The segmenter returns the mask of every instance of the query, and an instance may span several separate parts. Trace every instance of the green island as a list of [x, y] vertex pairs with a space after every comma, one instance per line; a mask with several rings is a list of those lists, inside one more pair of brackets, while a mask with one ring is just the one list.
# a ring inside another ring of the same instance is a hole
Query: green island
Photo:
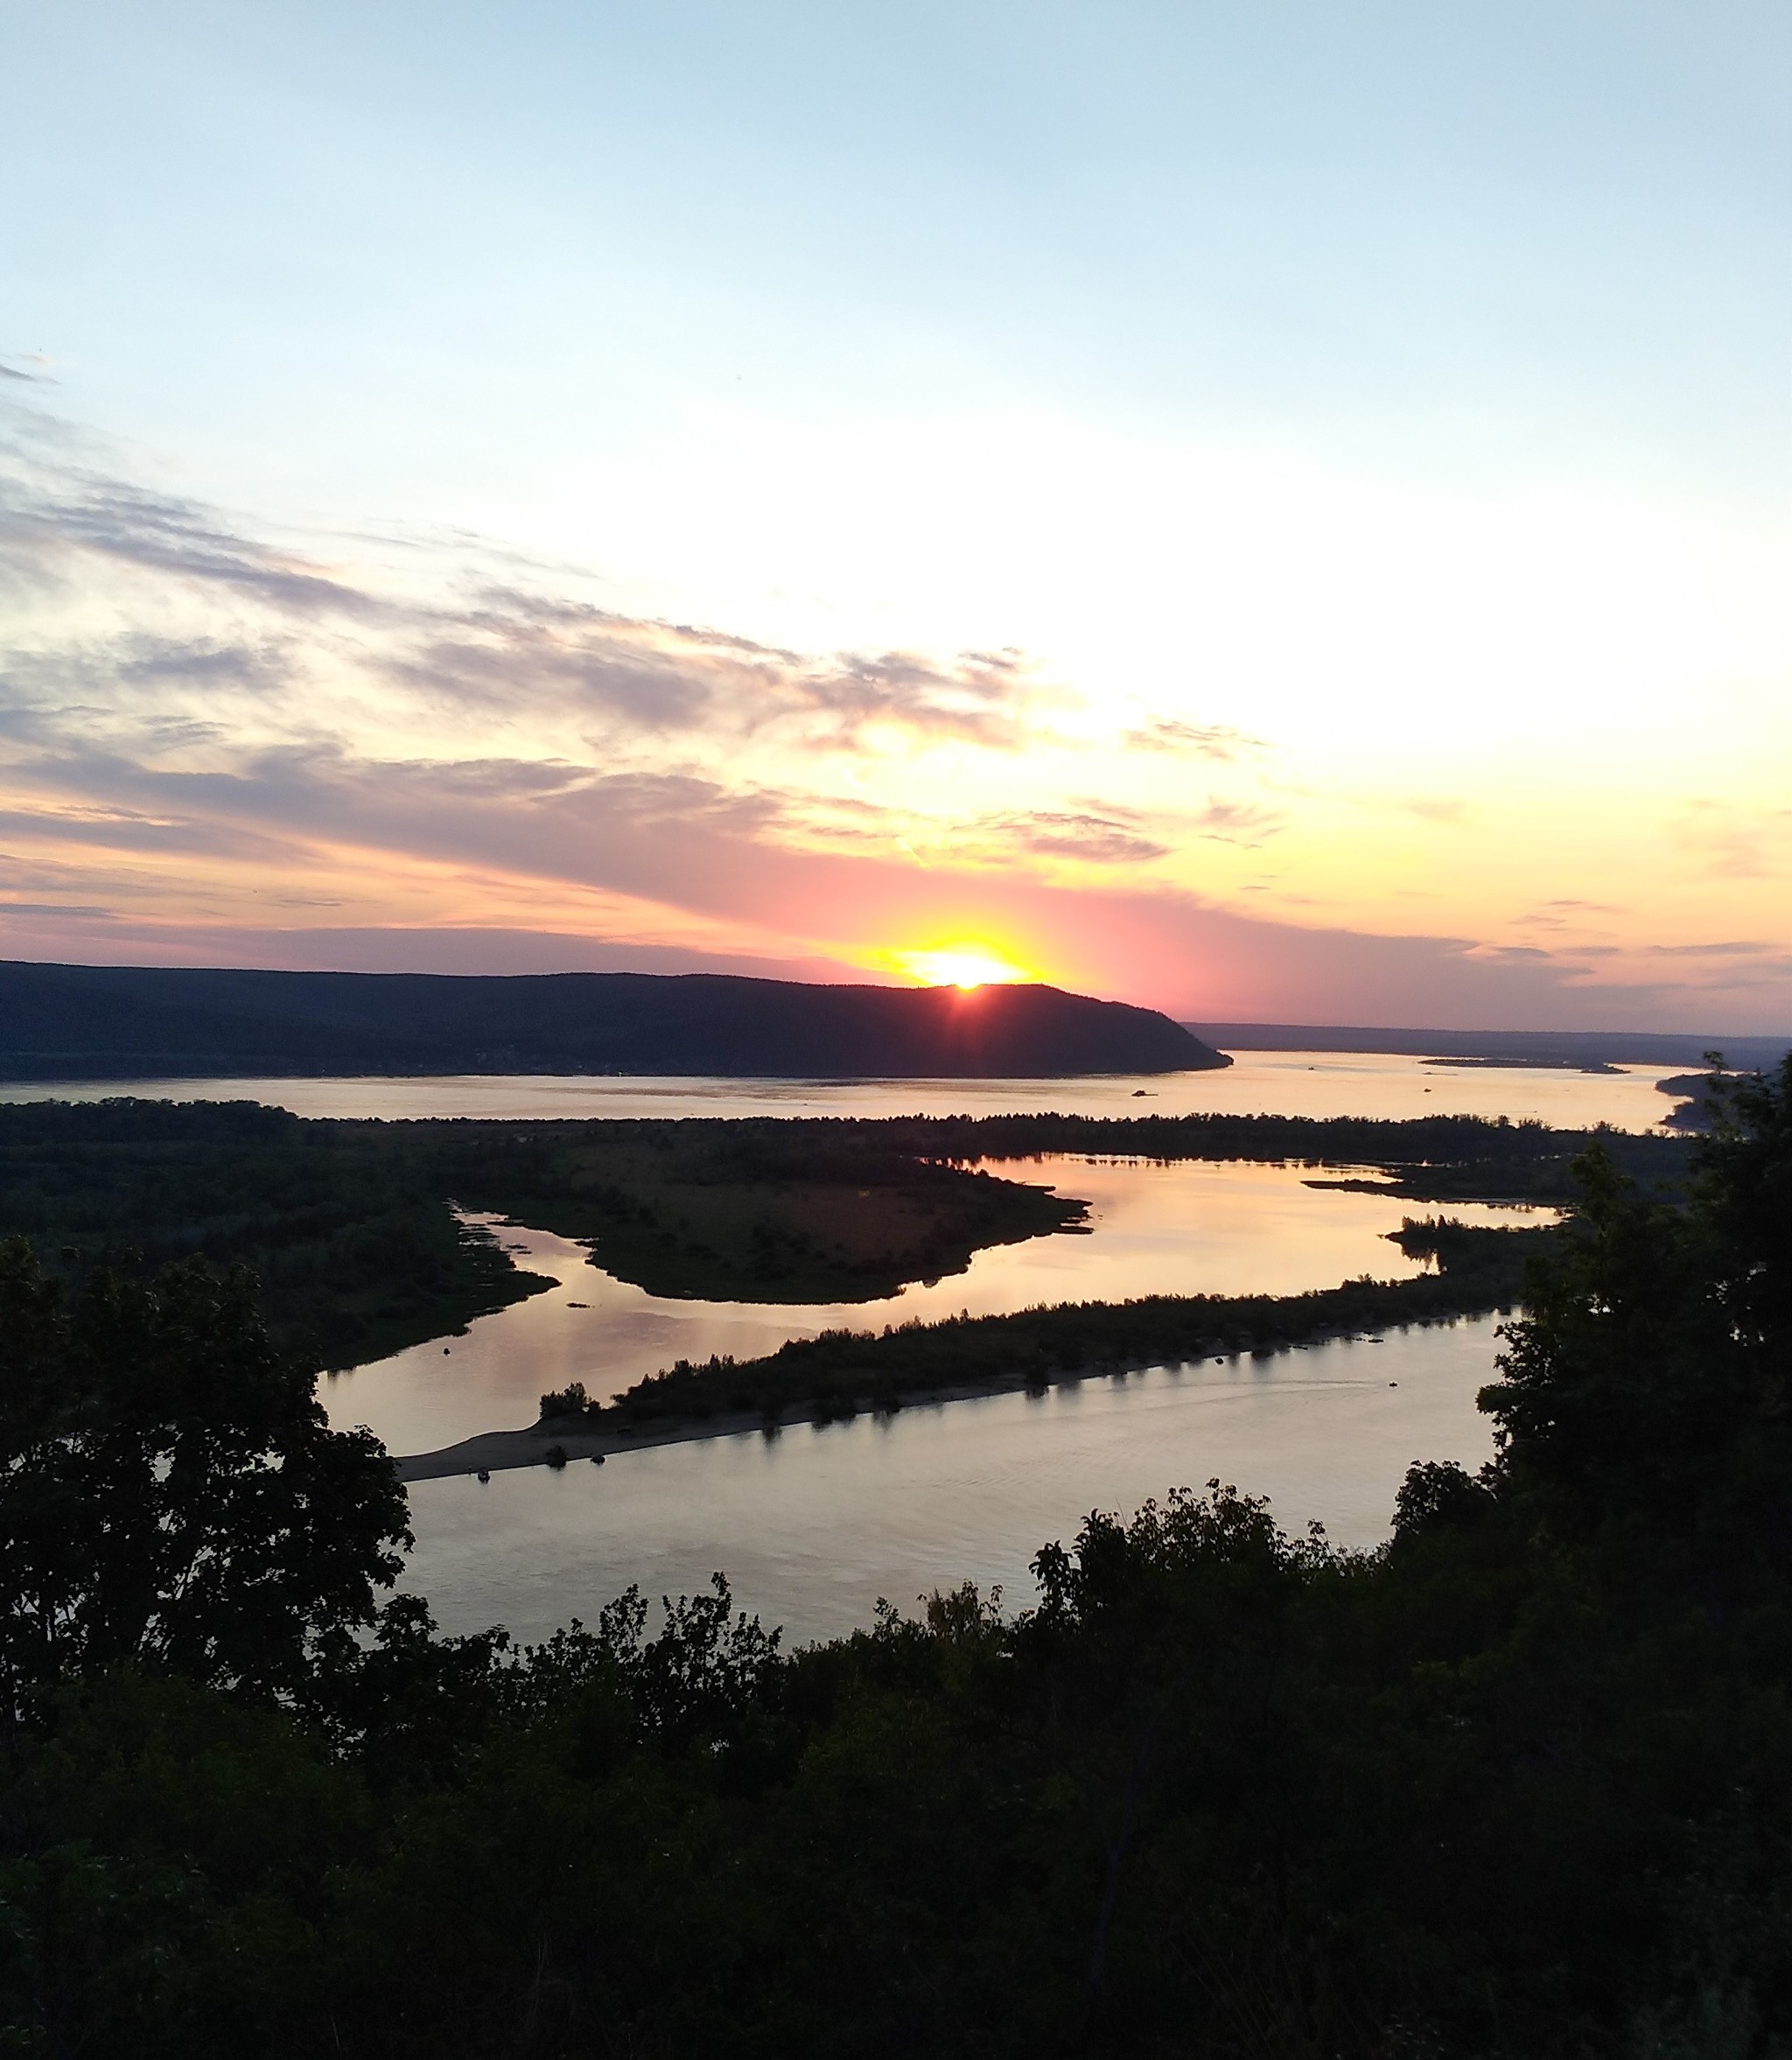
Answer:
[[[654, 1607], [632, 1587], [537, 1645], [439, 1632], [421, 1600], [394, 1592], [409, 1534], [406, 1493], [374, 1439], [330, 1429], [316, 1400], [317, 1363], [270, 1328], [253, 1274], [200, 1258], [66, 1262], [15, 1236], [0, 1256], [0, 2050], [166, 2060], [770, 2060], [956, 2056], [1002, 2060], [1778, 2060], [1792, 2032], [1792, 1062], [1736, 1092], [1667, 1195], [1627, 1175], [1609, 1139], [1578, 1152], [1569, 1223], [1534, 1240], [1495, 1377], [1480, 1396], [1498, 1444], [1480, 1472], [1416, 1453], [1375, 1550], [1286, 1532], [1247, 1483], [1173, 1483], [1137, 1512], [1096, 1510], [1036, 1552], [1026, 1607], [966, 1584], [888, 1606], [854, 1635], [797, 1648], [736, 1607], [725, 1580]], [[1392, 1292], [1436, 1291], [1482, 1268], [1473, 1234], [1433, 1219], [1403, 1234], [1443, 1270]], [[900, 1358], [924, 1334], [816, 1349]]]
[[[1435, 1257], [1440, 1271], [1397, 1283], [1366, 1279], [1289, 1296], [1152, 1296], [1116, 1303], [1070, 1303], [1004, 1314], [909, 1323], [875, 1333], [839, 1330], [792, 1342], [757, 1361], [682, 1363], [641, 1382], [607, 1406], [586, 1405], [585, 1420], [620, 1428], [745, 1410], [776, 1424], [793, 1412], [830, 1420], [948, 1391], [1040, 1387], [1064, 1378], [1245, 1353], [1263, 1356], [1320, 1340], [1509, 1307], [1521, 1292], [1524, 1265], [1556, 1237], [1554, 1229], [1488, 1230], [1434, 1219], [1408, 1223], [1396, 1240], [1410, 1255]], [[554, 1412], [563, 1397], [543, 1397], [543, 1426], [553, 1428], [568, 1419]]]
[[908, 1322], [874, 1332], [838, 1329], [790, 1342], [761, 1359], [680, 1361], [607, 1402], [587, 1395], [582, 1381], [542, 1397], [540, 1419], [528, 1430], [496, 1431], [398, 1461], [405, 1481], [599, 1457], [647, 1445], [808, 1422], [825, 1424], [932, 1402], [1022, 1390], [1038, 1394], [1058, 1384], [1245, 1354], [1262, 1358], [1323, 1341], [1510, 1309], [1521, 1293], [1525, 1270], [1560, 1239], [1556, 1225], [1492, 1230], [1432, 1217], [1408, 1221], [1391, 1238], [1409, 1257], [1432, 1259], [1438, 1270], [1404, 1281], [1357, 1280], [1291, 1296], [1151, 1296], [1119, 1302], [1068, 1303], [1002, 1314]]

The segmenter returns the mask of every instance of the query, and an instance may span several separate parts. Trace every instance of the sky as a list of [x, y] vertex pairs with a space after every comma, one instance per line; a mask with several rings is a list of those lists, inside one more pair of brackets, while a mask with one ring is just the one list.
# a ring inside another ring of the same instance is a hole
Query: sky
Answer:
[[493, 971], [626, 968], [887, 980], [1017, 974], [1218, 1020], [1782, 1033], [1792, 1024], [1792, 17], [1781, 5], [1293, 1], [615, 4], [0, 4], [0, 955], [30, 959]]

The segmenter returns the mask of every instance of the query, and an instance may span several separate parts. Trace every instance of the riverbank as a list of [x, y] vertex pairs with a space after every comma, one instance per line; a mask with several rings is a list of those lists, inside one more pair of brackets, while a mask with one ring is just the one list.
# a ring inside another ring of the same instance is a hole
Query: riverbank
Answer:
[[1441, 1271], [1396, 1283], [1362, 1279], [1295, 1296], [1154, 1296], [1118, 1303], [1075, 1303], [865, 1333], [838, 1331], [791, 1342], [758, 1361], [682, 1362], [607, 1403], [585, 1403], [581, 1389], [544, 1398], [542, 1417], [529, 1427], [488, 1433], [396, 1461], [404, 1482], [597, 1460], [654, 1447], [853, 1419], [1127, 1374], [1153, 1366], [1248, 1357], [1264, 1359], [1323, 1342], [1507, 1310], [1516, 1301], [1525, 1265], [1553, 1237], [1551, 1230], [1471, 1230], [1450, 1223], [1410, 1224], [1399, 1240], [1410, 1253], [1433, 1256]]
[[[869, 1411], [842, 1411], [817, 1405], [788, 1411], [769, 1421], [762, 1412], [746, 1410], [703, 1418], [670, 1419], [635, 1425], [557, 1424], [484, 1433], [436, 1452], [401, 1457], [396, 1462], [400, 1480], [405, 1483], [535, 1467], [605, 1461], [616, 1454], [753, 1433], [774, 1437], [786, 1429], [836, 1422]], [[1021, 1391], [1030, 1384], [1017, 1376], [1003, 1376], [946, 1389], [920, 1390], [895, 1398], [894, 1407], [928, 1407]], [[1053, 1385], [1091, 1377], [1085, 1371], [1066, 1372], [1051, 1377]], [[1112, 1370], [1117, 1375], [1143, 1370], [1144, 1362]]]

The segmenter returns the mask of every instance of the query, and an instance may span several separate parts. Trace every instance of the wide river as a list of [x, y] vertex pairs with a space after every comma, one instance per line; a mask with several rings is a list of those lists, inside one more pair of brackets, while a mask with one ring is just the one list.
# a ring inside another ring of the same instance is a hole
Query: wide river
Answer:
[[730, 1574], [738, 1603], [802, 1641], [866, 1625], [879, 1595], [912, 1612], [918, 1595], [968, 1579], [1003, 1585], [1011, 1608], [1034, 1600], [1028, 1564], [1041, 1543], [1071, 1538], [1091, 1509], [1132, 1512], [1145, 1498], [1217, 1477], [1270, 1498], [1284, 1528], [1321, 1520], [1335, 1543], [1370, 1545], [1386, 1535], [1395, 1489], [1412, 1460], [1450, 1457], [1476, 1467], [1493, 1449], [1474, 1393], [1494, 1373], [1495, 1323], [1489, 1319], [1310, 1348], [1269, 1359], [1087, 1380], [1035, 1398], [1016, 1393], [904, 1411], [896, 1417], [661, 1447], [554, 1473], [540, 1468], [416, 1483], [410, 1491], [418, 1544], [403, 1586], [428, 1596], [444, 1629], [463, 1631], [500, 1622], [532, 1639], [638, 1581], [648, 1596], [696, 1592], [718, 1568]]
[[[648, 1594], [690, 1592], [724, 1568], [740, 1604], [805, 1639], [864, 1624], [879, 1594], [907, 1608], [928, 1588], [967, 1578], [1004, 1584], [1011, 1606], [1031, 1600], [1030, 1558], [1095, 1507], [1130, 1511], [1146, 1496], [1217, 1476], [1270, 1497], [1284, 1526], [1322, 1521], [1336, 1541], [1369, 1545], [1386, 1535], [1395, 1488], [1413, 1459], [1447, 1457], [1478, 1465], [1493, 1447], [1474, 1397], [1495, 1370], [1492, 1319], [1228, 1362], [903, 1412], [894, 1419], [712, 1440], [618, 1455], [606, 1463], [419, 1482], [410, 1489], [417, 1545], [403, 1586], [427, 1595], [444, 1629], [500, 1623], [533, 1638], [638, 1581]], [[666, 1300], [612, 1279], [580, 1247], [527, 1225], [492, 1226], [522, 1265], [556, 1285], [451, 1338], [326, 1380], [324, 1398], [335, 1423], [368, 1422], [396, 1452], [422, 1450], [533, 1420], [541, 1392], [575, 1378], [608, 1393], [679, 1357], [753, 1354], [823, 1328], [1158, 1292], [1292, 1293], [1367, 1272], [1388, 1279], [1414, 1271], [1385, 1237], [1414, 1207], [1380, 1195], [1314, 1188], [1296, 1167], [1057, 1159], [991, 1163], [991, 1171], [1048, 1183], [1091, 1202], [1092, 1236], [1046, 1237], [978, 1253], [966, 1272], [872, 1303], [801, 1307]], [[1215, 1111], [1389, 1118], [1464, 1113], [1648, 1130], [1672, 1106], [1654, 1084], [1668, 1069], [1628, 1067], [1612, 1073], [1446, 1067], [1380, 1054], [1242, 1053], [1226, 1071], [1135, 1078], [858, 1083], [480, 1076], [430, 1079], [192, 1080], [0, 1087], [4, 1099], [131, 1095], [267, 1101], [307, 1116], [502, 1118], [1003, 1113], [1030, 1110], [1110, 1115]], [[1514, 1212], [1452, 1207], [1466, 1221], [1517, 1221]]]
[[404, 1078], [182, 1078], [142, 1081], [0, 1084], [0, 1100], [88, 1099], [126, 1094], [171, 1099], [253, 1099], [310, 1117], [542, 1118], [994, 1114], [1035, 1111], [1107, 1116], [1217, 1112], [1401, 1118], [1434, 1113], [1536, 1118], [1562, 1127], [1614, 1126], [1639, 1132], [1658, 1125], [1674, 1104], [1656, 1090], [1656, 1081], [1683, 1068], [1627, 1066], [1611, 1072], [1433, 1065], [1399, 1055], [1242, 1051], [1227, 1069], [1167, 1076], [1102, 1076], [1055, 1079], [850, 1082], [482, 1075]]

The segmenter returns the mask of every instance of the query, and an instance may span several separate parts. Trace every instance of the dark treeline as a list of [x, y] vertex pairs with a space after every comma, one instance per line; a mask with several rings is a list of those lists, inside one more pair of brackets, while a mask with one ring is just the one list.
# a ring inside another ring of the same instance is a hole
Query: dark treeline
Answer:
[[354, 1364], [462, 1328], [474, 1316], [500, 1307], [551, 1283], [518, 1272], [493, 1239], [463, 1231], [447, 1202], [452, 1189], [412, 1151], [388, 1145], [375, 1126], [312, 1122], [251, 1103], [185, 1104], [122, 1098], [90, 1104], [29, 1103], [0, 1106], [0, 1235], [24, 1236], [52, 1270], [100, 1265], [136, 1272], [192, 1255], [252, 1267], [262, 1286], [267, 1316], [280, 1342], [329, 1367]]
[[1500, 1454], [1479, 1476], [1415, 1454], [1385, 1548], [1361, 1554], [1280, 1532], [1264, 1505], [1217, 1482], [1121, 1517], [1098, 1514], [1035, 1558], [1039, 1601], [1017, 1615], [967, 1587], [799, 1652], [734, 1613], [725, 1586], [653, 1615], [633, 1592], [536, 1650], [436, 1635], [415, 1601], [380, 1602], [406, 1527], [403, 1497], [373, 1441], [326, 1430], [307, 1367], [270, 1342], [248, 1277], [185, 1261], [154, 1279], [50, 1279], [22, 1242], [0, 1257], [0, 2045], [24, 2054], [458, 2060], [501, 2056], [1222, 2056], [1222, 2059], [1774, 2060], [1792, 2031], [1792, 1066], [1703, 1143], [1688, 1207], [1638, 1192], [1597, 1148], [1583, 1159], [1577, 1220], [1533, 1272], [1487, 1407]]
[[625, 1430], [744, 1412], [756, 1413], [768, 1425], [810, 1415], [834, 1421], [867, 1411], [888, 1412], [936, 1393], [1010, 1384], [1040, 1391], [1059, 1379], [1248, 1352], [1264, 1356], [1316, 1340], [1508, 1308], [1519, 1295], [1525, 1269], [1558, 1234], [1552, 1227], [1494, 1230], [1427, 1218], [1408, 1223], [1396, 1239], [1409, 1256], [1434, 1258], [1440, 1271], [1405, 1281], [1357, 1280], [1291, 1296], [1152, 1296], [1116, 1303], [1086, 1302], [886, 1327], [881, 1333], [836, 1330], [788, 1342], [759, 1360], [682, 1361], [644, 1380], [607, 1405], [586, 1398], [582, 1385], [542, 1398], [542, 1421], [570, 1420]]
[[[1424, 1182], [1422, 1198], [1521, 1200], [1566, 1201], [1573, 1192], [1572, 1162], [1596, 1134], [1620, 1171], [1656, 1190], [1673, 1191], [1684, 1183], [1691, 1163], [1690, 1139], [1653, 1134], [1554, 1129], [1537, 1121], [1453, 1115], [1398, 1119], [1210, 1113], [1101, 1118], [1046, 1112], [978, 1117], [682, 1118], [500, 1126], [542, 1134], [578, 1128], [626, 1143], [675, 1131], [694, 1146], [705, 1138], [737, 1154], [764, 1153], [775, 1164], [800, 1165], [876, 1146], [898, 1155], [946, 1160], [1032, 1160], [1049, 1155], [1298, 1164], [1315, 1167], [1378, 1169], [1396, 1177], [1404, 1194], [1409, 1182]], [[500, 1125], [457, 1126], [491, 1132]]]
[[[1214, 1113], [1102, 1119], [1046, 1113], [970, 1118], [891, 1118], [883, 1126], [893, 1143], [912, 1150], [958, 1158], [1024, 1159], [1046, 1153], [1294, 1163], [1315, 1167], [1378, 1168], [1396, 1176], [1397, 1193], [1414, 1199], [1566, 1201], [1572, 1192], [1572, 1165], [1588, 1141], [1588, 1132], [1552, 1129], [1538, 1122], [1452, 1115], [1397, 1120]], [[1603, 1130], [1599, 1133], [1615, 1165], [1638, 1181], [1672, 1189], [1683, 1182], [1690, 1162], [1685, 1140]]]
[[914, 1279], [960, 1272], [980, 1246], [1048, 1232], [1080, 1217], [1081, 1206], [1029, 1185], [976, 1176], [852, 1126], [800, 1145], [768, 1125], [312, 1121], [255, 1104], [118, 1100], [0, 1105], [0, 1234], [24, 1235], [52, 1269], [99, 1263], [149, 1268], [185, 1255], [250, 1265], [263, 1282], [268, 1315], [280, 1340], [340, 1367], [462, 1328], [468, 1321], [549, 1284], [518, 1270], [492, 1236], [461, 1228], [451, 1203], [592, 1242], [600, 1264], [656, 1293], [774, 1300], [870, 1299]]

